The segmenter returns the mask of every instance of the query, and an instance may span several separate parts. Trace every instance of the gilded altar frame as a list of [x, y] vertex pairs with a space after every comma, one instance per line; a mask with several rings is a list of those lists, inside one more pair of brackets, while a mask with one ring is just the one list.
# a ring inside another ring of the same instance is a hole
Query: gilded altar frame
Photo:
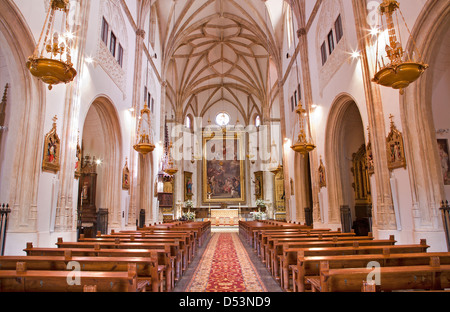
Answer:
[[255, 195], [256, 199], [264, 199], [264, 172], [262, 171], [257, 171], [259, 172], [254, 172], [255, 180]]
[[130, 173], [127, 162], [127, 158], [125, 161], [125, 164], [122, 170], [122, 190], [129, 190], [130, 188]]
[[43, 155], [42, 168], [44, 171], [48, 171], [56, 173], [60, 170], [60, 140], [56, 130], [57, 130], [56, 122], [57, 118], [56, 119], [56, 115], [53, 119], [52, 129], [46, 134], [44, 142], [44, 148]]
[[392, 120], [393, 116], [391, 114], [391, 130], [386, 139], [386, 145], [388, 161], [388, 166], [389, 170], [400, 168], [406, 168], [406, 160], [402, 133], [398, 130]]
[[190, 200], [192, 200], [193, 194], [193, 188], [192, 190], [193, 184], [193, 177], [192, 179], [193, 173], [191, 172], [184, 171], [184, 199], [185, 201]]
[[[207, 136], [203, 135], [203, 162], [202, 169], [203, 173], [202, 194], [203, 203], [238, 203], [245, 202], [246, 198], [245, 185], [245, 170], [244, 161], [245, 157], [244, 142], [244, 133], [231, 131], [218, 131], [212, 136]], [[215, 183], [221, 185], [228, 182], [231, 178], [234, 182], [239, 181], [239, 193], [232, 194], [221, 193], [215, 189]], [[233, 143], [233, 156], [231, 160], [227, 150], [231, 142]], [[229, 168], [239, 168], [239, 174], [233, 175]], [[211, 174], [215, 170], [219, 171], [219, 174]]]

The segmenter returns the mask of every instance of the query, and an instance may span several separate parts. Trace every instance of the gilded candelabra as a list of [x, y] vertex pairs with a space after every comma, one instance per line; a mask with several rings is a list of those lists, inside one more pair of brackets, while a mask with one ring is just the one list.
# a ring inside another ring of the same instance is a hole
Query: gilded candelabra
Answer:
[[[421, 61], [414, 61], [403, 49], [401, 39], [397, 34], [394, 18], [396, 18], [398, 25], [398, 12], [403, 17], [401, 12], [399, 3], [394, 0], [384, 0], [379, 7], [379, 11], [382, 21], [382, 33], [387, 33], [388, 37], [385, 48], [386, 56], [389, 61], [386, 65], [383, 55], [378, 60], [378, 46], [380, 39], [377, 40], [377, 55], [375, 75], [372, 81], [380, 85], [397, 89], [402, 93], [404, 88], [408, 87], [412, 83], [418, 79], [429, 66]], [[409, 34], [413, 44], [415, 45], [410, 33]], [[405, 22], [406, 28], [409, 30]]]
[[[68, 18], [69, 8], [69, 0], [53, 0], [49, 8], [42, 32], [33, 54], [26, 63], [26, 65], [32, 75], [36, 77], [48, 85], [50, 91], [53, 85], [70, 82], [76, 77], [77, 73], [72, 64], [71, 52], [73, 44], [73, 37], [69, 30]], [[55, 15], [58, 10], [63, 12], [62, 30], [58, 33], [57, 31], [53, 32], [55, 24]]]

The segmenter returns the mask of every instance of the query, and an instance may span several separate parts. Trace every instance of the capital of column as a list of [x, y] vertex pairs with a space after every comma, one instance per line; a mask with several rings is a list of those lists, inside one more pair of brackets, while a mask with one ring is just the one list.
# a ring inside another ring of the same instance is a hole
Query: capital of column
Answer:
[[145, 30], [141, 29], [137, 29], [136, 32], [136, 34], [137, 36], [143, 38], [141, 39], [145, 39], [145, 34], [146, 34]]
[[300, 38], [301, 36], [305, 36], [307, 34], [306, 30], [307, 29], [303, 27], [297, 30], [297, 37]]

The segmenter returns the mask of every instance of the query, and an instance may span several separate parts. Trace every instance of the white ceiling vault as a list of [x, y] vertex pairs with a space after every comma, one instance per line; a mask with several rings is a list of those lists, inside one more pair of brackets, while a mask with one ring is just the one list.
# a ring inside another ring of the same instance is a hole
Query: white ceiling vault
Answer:
[[162, 76], [166, 83], [166, 111], [173, 111], [177, 120], [181, 121], [189, 113], [196, 117], [203, 117], [211, 110], [216, 111], [225, 104], [234, 106], [242, 118], [241, 122], [248, 124], [256, 113], [267, 119], [272, 115], [271, 109], [278, 87], [278, 76], [281, 76], [281, 54], [285, 28], [284, 17], [288, 4], [281, 0], [153, 0], [150, 2], [156, 10], [162, 48]]

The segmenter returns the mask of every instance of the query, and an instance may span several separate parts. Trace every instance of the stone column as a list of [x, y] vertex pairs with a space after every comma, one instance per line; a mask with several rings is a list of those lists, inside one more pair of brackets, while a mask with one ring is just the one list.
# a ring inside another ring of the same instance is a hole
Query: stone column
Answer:
[[55, 231], [59, 232], [76, 230], [76, 207], [77, 200], [73, 200], [74, 177], [76, 154], [77, 139], [79, 134], [80, 96], [80, 92], [81, 78], [83, 74], [84, 54], [86, 44], [87, 28], [87, 21], [89, 17], [90, 2], [85, 0], [79, 0], [76, 5], [71, 5], [71, 10], [76, 10], [73, 13], [76, 18], [70, 22], [73, 23], [71, 31], [76, 34], [72, 50], [77, 50], [77, 57], [78, 63], [73, 66], [79, 70], [73, 82], [67, 85], [64, 104], [64, 112], [62, 126], [62, 130], [59, 130], [61, 142], [61, 169], [59, 173], [59, 185], [58, 198], [56, 210]]
[[[305, 11], [305, 2], [301, 1], [294, 6], [295, 10], [294, 11], [298, 18], [299, 31], [298, 29], [297, 34], [299, 40], [298, 45], [298, 53], [300, 54], [301, 68], [301, 74], [304, 93], [304, 103], [305, 109], [311, 110], [312, 105], [314, 104], [313, 100], [311, 82], [311, 78], [309, 62], [308, 46]], [[317, 169], [319, 166], [318, 152], [317, 154], [317, 148], [310, 153], [311, 180], [312, 196], [313, 222], [322, 222], [321, 217], [319, 199], [319, 195], [320, 189], [318, 183], [318, 178]], [[316, 137], [314, 125], [311, 123], [311, 137], [314, 143]]]
[[[133, 84], [132, 107], [134, 111], [133, 113], [135, 124], [135, 130], [131, 135], [130, 162], [130, 189], [128, 217], [128, 222], [127, 226], [132, 227], [136, 226], [136, 221], [139, 215], [139, 190], [138, 186], [140, 177], [138, 173], [139, 167], [139, 155], [132, 147], [136, 142], [136, 135], [138, 124], [138, 118], [140, 113], [141, 105], [140, 106], [142, 93], [141, 87], [142, 77], [143, 47], [144, 45], [145, 31], [139, 28], [136, 30], [135, 51], [135, 59]], [[138, 16], [138, 20], [142, 20], [142, 16]]]
[[[286, 220], [289, 221], [291, 220], [290, 202], [289, 202], [291, 195], [290, 180], [288, 159], [284, 149], [284, 138], [286, 138], [286, 121], [284, 95], [284, 91], [283, 87], [284, 83], [279, 79], [278, 88], [280, 112], [280, 118], [281, 138], [280, 143], [282, 150], [282, 159], [283, 173], [285, 193], [285, 200]], [[276, 198], [273, 202], [275, 203]]]
[[358, 49], [361, 55], [361, 65], [369, 123], [369, 128], [372, 144], [374, 158], [375, 176], [375, 186], [377, 190], [376, 207], [377, 213], [373, 215], [373, 220], [374, 228], [381, 230], [396, 230], [397, 228], [390, 184], [390, 174], [387, 163], [385, 120], [382, 101], [379, 86], [371, 81], [372, 73], [370, 69], [374, 67], [374, 56], [368, 49], [371, 45], [370, 37], [367, 31], [370, 28], [367, 22], [367, 18], [368, 14], [365, 0], [352, 0], [353, 7], [355, 18], [355, 25], [358, 41]]

